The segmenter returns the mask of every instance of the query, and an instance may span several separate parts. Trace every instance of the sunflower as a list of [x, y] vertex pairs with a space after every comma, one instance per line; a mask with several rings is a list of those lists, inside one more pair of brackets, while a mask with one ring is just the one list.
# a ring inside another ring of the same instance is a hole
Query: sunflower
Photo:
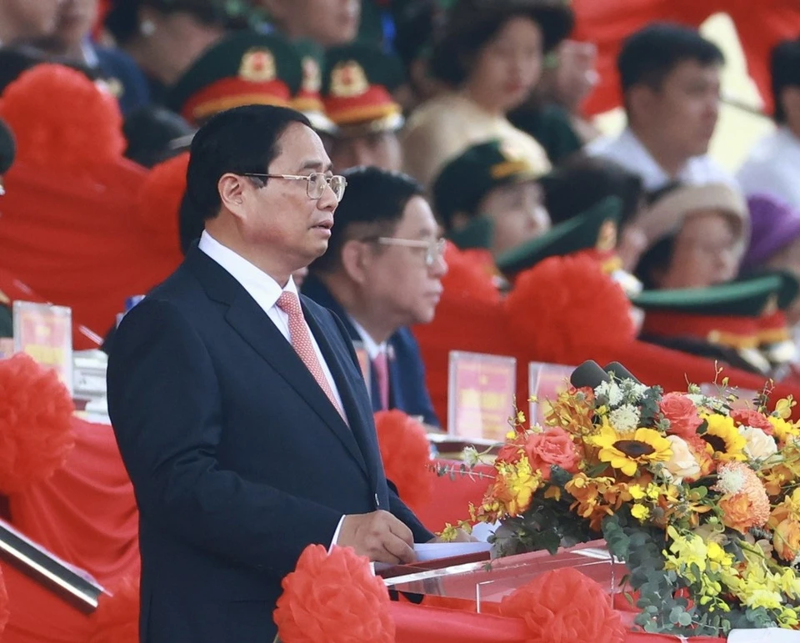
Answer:
[[718, 414], [702, 415], [707, 425], [706, 432], [700, 436], [706, 443], [706, 450], [715, 460], [726, 461], [746, 461], [745, 449], [746, 441], [736, 427], [732, 418]]
[[635, 476], [638, 466], [660, 461], [667, 461], [672, 457], [671, 443], [657, 431], [652, 429], [640, 428], [630, 432], [620, 433], [606, 425], [601, 430], [600, 434], [592, 438], [593, 444], [600, 447], [599, 457], [602, 462], [607, 462], [615, 469], [620, 469], [624, 475]]

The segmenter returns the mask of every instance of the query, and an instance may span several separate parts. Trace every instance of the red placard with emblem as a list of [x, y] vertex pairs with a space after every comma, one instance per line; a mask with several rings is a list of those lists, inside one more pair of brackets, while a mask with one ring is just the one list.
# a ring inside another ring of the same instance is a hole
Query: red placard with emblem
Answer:
[[559, 394], [569, 389], [569, 378], [575, 367], [547, 363], [531, 362], [529, 366], [529, 417], [531, 425], [537, 424], [544, 426], [546, 416], [551, 407], [551, 402], [555, 400]]
[[71, 394], [73, 393], [73, 365], [71, 309], [67, 307], [20, 301], [14, 301], [13, 306], [14, 344], [14, 352], [25, 352], [42, 365], [54, 368]]
[[513, 415], [516, 380], [516, 362], [515, 358], [455, 351], [451, 351], [449, 360], [448, 431], [450, 435], [464, 439], [502, 442], [506, 434], [510, 429], [509, 418]]

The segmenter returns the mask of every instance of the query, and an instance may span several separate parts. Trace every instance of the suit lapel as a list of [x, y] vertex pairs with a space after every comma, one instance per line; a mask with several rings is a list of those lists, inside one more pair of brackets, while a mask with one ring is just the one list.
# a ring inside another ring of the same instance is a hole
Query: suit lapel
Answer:
[[371, 429], [373, 422], [372, 409], [368, 404], [368, 400], [360, 399], [355, 395], [356, 387], [363, 386], [363, 378], [351, 358], [349, 352], [339, 350], [328, 338], [320, 322], [313, 313], [304, 306], [304, 316], [317, 342], [336, 383], [349, 421], [350, 429], [359, 446], [373, 481], [377, 479], [379, 464], [375, 459], [379, 457], [379, 449], [375, 433]]
[[[194, 246], [187, 254], [187, 265], [203, 284], [209, 297], [228, 305], [225, 318], [228, 323], [304, 400], [318, 415], [323, 422], [334, 432], [365, 472], [369, 474], [369, 469], [353, 434], [294, 349], [261, 308], [242, 286], [222, 267]], [[340, 395], [344, 396], [349, 386], [344, 386], [337, 381]], [[320, 334], [315, 332], [318, 343]]]

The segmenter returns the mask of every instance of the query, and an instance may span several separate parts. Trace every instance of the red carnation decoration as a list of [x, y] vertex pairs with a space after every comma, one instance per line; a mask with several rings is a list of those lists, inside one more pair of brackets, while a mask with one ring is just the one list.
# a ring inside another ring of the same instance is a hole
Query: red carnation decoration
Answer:
[[477, 250], [461, 250], [448, 241], [444, 258], [449, 269], [442, 279], [444, 297], [456, 299], [467, 299], [471, 301], [495, 304], [501, 300], [499, 291], [492, 278], [492, 271], [496, 270], [488, 252]]
[[137, 201], [138, 216], [149, 233], [154, 244], [161, 250], [176, 254], [176, 264], [181, 261], [178, 218], [180, 206], [186, 187], [186, 175], [190, 153], [184, 152], [153, 167], [150, 171], [138, 194]]
[[119, 584], [111, 595], [104, 594], [100, 597], [97, 611], [92, 615], [93, 627], [87, 643], [139, 643], [139, 619], [140, 605], [139, 582], [138, 577], [126, 577]]
[[282, 582], [283, 591], [273, 615], [281, 641], [288, 643], [394, 643], [395, 625], [391, 617], [388, 592], [382, 580], [371, 573], [368, 558], [356, 554], [352, 548], [334, 546], [329, 554], [322, 545], [309, 545], [300, 556], [295, 571], [287, 575]]
[[429, 469], [430, 459], [430, 448], [425, 431], [421, 424], [399, 410], [376, 412], [375, 421], [379, 446], [387, 478], [396, 485], [401, 499], [415, 511], [424, 506], [430, 501], [433, 485], [433, 472]]
[[0, 362], [0, 493], [11, 494], [20, 492], [33, 483], [46, 479], [62, 466], [74, 442], [71, 426], [71, 419], [74, 408], [70, 395], [54, 370], [42, 367], [26, 354], [20, 353]]
[[634, 340], [636, 331], [630, 315], [631, 306], [622, 288], [605, 273], [595, 259], [582, 253], [574, 255], [551, 257], [520, 274], [505, 302], [505, 310], [516, 341], [524, 345], [525, 352], [538, 361], [565, 364], [578, 363], [586, 358], [586, 351], [600, 346], [611, 347], [623, 345]]
[[0, 104], [0, 117], [6, 121], [15, 134], [17, 145], [17, 161], [45, 169], [57, 169], [60, 174], [83, 175], [91, 167], [119, 159], [125, 150], [125, 140], [122, 131], [122, 118], [116, 99], [93, 82], [81, 72], [61, 65], [51, 64], [40, 64], [23, 73], [5, 89]]
[[503, 598], [499, 608], [502, 616], [523, 618], [529, 631], [526, 643], [574, 643], [578, 641], [590, 641], [594, 643], [622, 643], [625, 638], [625, 628], [618, 613], [611, 607], [609, 597], [598, 583], [573, 568], [563, 568], [547, 572]]
[[3, 577], [2, 571], [2, 567], [0, 567], [0, 639], [2, 639], [3, 632], [10, 618], [9, 605], [9, 599]]

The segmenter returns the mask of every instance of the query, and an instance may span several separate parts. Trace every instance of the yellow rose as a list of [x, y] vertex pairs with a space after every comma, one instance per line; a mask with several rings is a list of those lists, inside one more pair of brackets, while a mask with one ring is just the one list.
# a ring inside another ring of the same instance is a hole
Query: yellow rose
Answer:
[[739, 431], [746, 441], [745, 452], [749, 460], [764, 460], [777, 453], [777, 446], [775, 440], [761, 429], [747, 426], [740, 427]]
[[665, 464], [665, 476], [674, 484], [679, 484], [686, 478], [689, 482], [696, 480], [700, 476], [701, 468], [696, 458], [691, 450], [685, 440], [675, 435], [670, 435], [665, 438], [671, 443], [672, 456]]

